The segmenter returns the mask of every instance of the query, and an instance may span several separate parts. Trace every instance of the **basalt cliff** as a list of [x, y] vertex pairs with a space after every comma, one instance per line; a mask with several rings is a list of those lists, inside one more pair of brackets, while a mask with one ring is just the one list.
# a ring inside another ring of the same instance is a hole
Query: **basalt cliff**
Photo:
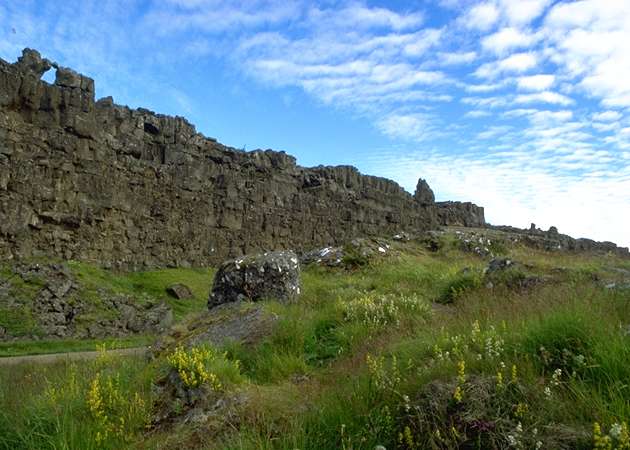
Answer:
[[[413, 196], [391, 180], [364, 175], [351, 166], [305, 168], [297, 165], [294, 157], [272, 150], [244, 152], [221, 144], [198, 133], [183, 117], [171, 117], [115, 104], [111, 97], [95, 100], [94, 80], [41, 57], [37, 51], [26, 49], [15, 64], [0, 59], [0, 257], [6, 260], [42, 256], [89, 261], [117, 267], [177, 266], [214, 264], [228, 257], [251, 252], [288, 248], [305, 249], [340, 243], [357, 236], [374, 236], [402, 232], [419, 232], [445, 225], [484, 226], [484, 209], [470, 203], [436, 202], [429, 186], [421, 179]], [[56, 81], [52, 85], [40, 78], [47, 70], [56, 70]]]

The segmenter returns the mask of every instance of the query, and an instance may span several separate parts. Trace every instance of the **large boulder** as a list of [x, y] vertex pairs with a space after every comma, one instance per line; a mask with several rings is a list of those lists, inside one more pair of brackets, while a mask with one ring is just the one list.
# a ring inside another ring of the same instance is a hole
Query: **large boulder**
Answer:
[[291, 251], [277, 251], [262, 254], [245, 256], [224, 262], [220, 267], [215, 276], [211, 293], [208, 302], [209, 309], [225, 303], [242, 300], [250, 300], [255, 301], [267, 298], [271, 298], [283, 301], [293, 300], [300, 293], [299, 280], [299, 264], [297, 255]]

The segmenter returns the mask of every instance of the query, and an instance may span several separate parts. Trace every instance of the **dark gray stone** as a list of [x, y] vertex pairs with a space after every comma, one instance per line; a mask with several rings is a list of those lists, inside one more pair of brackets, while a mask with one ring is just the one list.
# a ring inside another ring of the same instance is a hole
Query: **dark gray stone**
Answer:
[[276, 299], [282, 301], [289, 301], [295, 299], [300, 294], [300, 282], [299, 277], [300, 269], [297, 255], [291, 251], [280, 251], [254, 255], [250, 255], [227, 261], [221, 265], [215, 276], [214, 281], [208, 303], [208, 309], [225, 303], [244, 300]]
[[325, 248], [317, 249], [307, 252], [300, 256], [300, 264], [305, 266], [312, 264], [331, 267], [336, 267], [342, 265], [344, 254], [343, 248], [339, 247], [323, 247]]
[[486, 274], [493, 274], [493, 273], [505, 270], [505, 269], [515, 267], [515, 262], [508, 258], [493, 258], [489, 263], [485, 271]]
[[190, 288], [184, 284], [180, 283], [177, 283], [172, 285], [167, 288], [167, 293], [177, 299], [188, 299], [193, 298], [193, 294]]

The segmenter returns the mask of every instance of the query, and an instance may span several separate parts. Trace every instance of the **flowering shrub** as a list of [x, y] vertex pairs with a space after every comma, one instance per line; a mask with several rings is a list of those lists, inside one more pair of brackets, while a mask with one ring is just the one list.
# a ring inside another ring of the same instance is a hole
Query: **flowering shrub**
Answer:
[[593, 450], [630, 450], [630, 435], [627, 424], [626, 422], [618, 423], [613, 423], [609, 429], [608, 433], [604, 433], [599, 423], [595, 422], [593, 426]]
[[366, 357], [366, 362], [371, 382], [378, 392], [391, 391], [397, 392], [396, 390], [401, 381], [401, 375], [398, 365], [398, 361], [395, 355], [393, 356], [389, 368], [385, 364], [385, 358], [382, 356], [373, 356], [369, 353]]
[[346, 321], [357, 321], [369, 326], [377, 327], [392, 324], [399, 325], [402, 314], [412, 312], [421, 313], [428, 316], [431, 311], [430, 305], [425, 301], [416, 295], [405, 296], [399, 295], [383, 295], [377, 296], [368, 294], [344, 303], [343, 306], [344, 317]]
[[209, 347], [194, 347], [189, 350], [185, 350], [182, 346], [175, 348], [175, 351], [166, 357], [168, 364], [176, 371], [184, 385], [189, 388], [195, 388], [203, 385], [207, 385], [213, 390], [218, 391], [222, 389], [222, 385], [217, 375], [209, 370], [209, 366], [218, 358], [225, 358], [225, 354], [221, 354]]
[[490, 326], [486, 329], [482, 329], [478, 321], [474, 321], [469, 334], [443, 335], [440, 343], [434, 345], [433, 350], [433, 354], [438, 361], [452, 360], [456, 358], [460, 360], [472, 352], [476, 357], [477, 360], [496, 360], [504, 354], [504, 340], [500, 332], [498, 332], [494, 326]]
[[131, 396], [122, 390], [119, 375], [102, 376], [102, 372], [98, 372], [90, 384], [86, 396], [86, 402], [90, 414], [97, 424], [95, 440], [98, 444], [112, 437], [120, 438], [129, 441], [135, 428], [142, 424], [146, 424], [147, 418], [145, 411], [145, 403], [138, 393]]

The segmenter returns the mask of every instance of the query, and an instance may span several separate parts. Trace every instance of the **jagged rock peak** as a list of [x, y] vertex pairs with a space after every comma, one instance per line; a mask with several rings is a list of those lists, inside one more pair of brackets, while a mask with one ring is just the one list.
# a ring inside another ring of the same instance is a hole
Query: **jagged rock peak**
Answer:
[[417, 183], [417, 184], [414, 196], [417, 201], [423, 205], [433, 205], [435, 202], [435, 198], [434, 193], [428, 184], [424, 179], [420, 178]]

